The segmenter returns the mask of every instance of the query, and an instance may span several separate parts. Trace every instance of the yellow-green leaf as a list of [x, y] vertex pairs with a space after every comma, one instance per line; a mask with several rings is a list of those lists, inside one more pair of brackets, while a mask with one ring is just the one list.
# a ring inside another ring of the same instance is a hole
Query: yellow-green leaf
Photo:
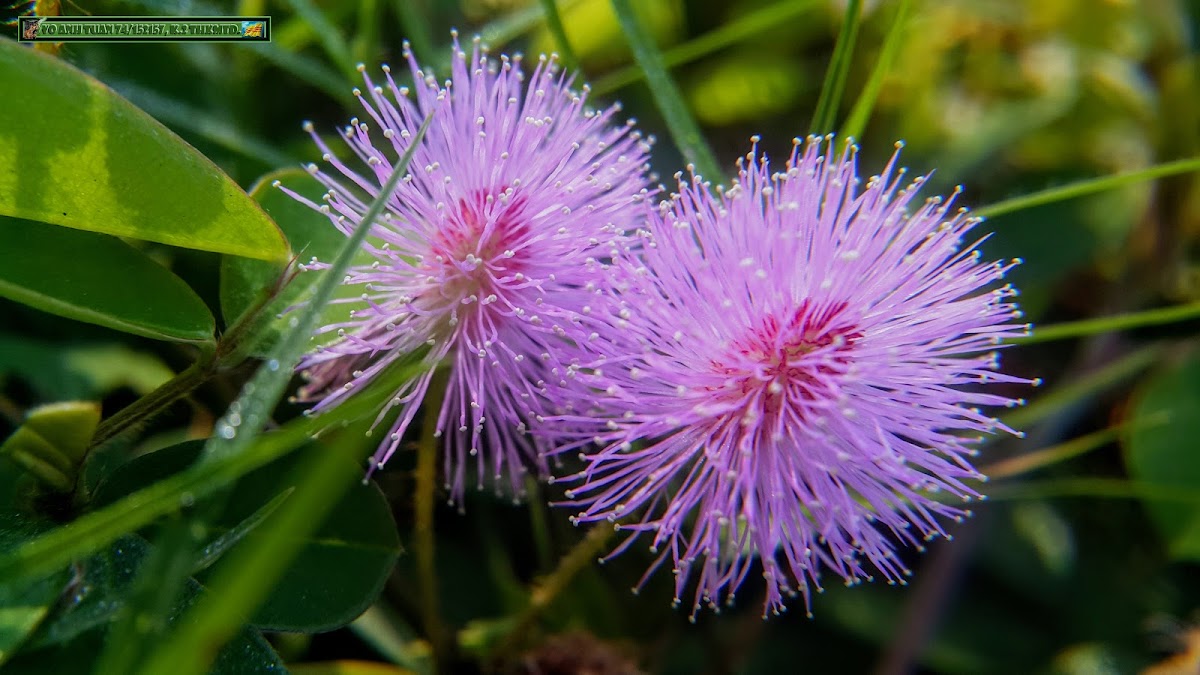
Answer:
[[266, 260], [286, 259], [289, 248], [280, 230], [253, 200], [213, 163], [157, 121], [95, 79], [60, 60], [0, 38], [0, 91], [4, 91], [4, 104], [0, 106], [0, 214], [48, 222], [72, 228]]

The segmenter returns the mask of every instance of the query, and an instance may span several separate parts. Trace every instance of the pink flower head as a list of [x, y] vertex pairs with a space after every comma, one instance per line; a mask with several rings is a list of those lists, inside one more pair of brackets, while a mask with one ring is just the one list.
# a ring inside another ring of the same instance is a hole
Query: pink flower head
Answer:
[[677, 604], [691, 579], [697, 581], [693, 610], [731, 598], [758, 557], [767, 586], [766, 610], [781, 611], [785, 597], [820, 588], [822, 567], [853, 583], [879, 575], [894, 583], [911, 574], [895, 553], [895, 546], [947, 535], [941, 519], [959, 520], [966, 512], [946, 502], [945, 494], [966, 502], [979, 496], [967, 481], [985, 479], [968, 461], [981, 434], [1009, 429], [976, 406], [1014, 406], [1021, 401], [981, 391], [980, 384], [1030, 382], [996, 372], [999, 342], [1028, 332], [1010, 298], [1017, 292], [998, 283], [1016, 262], [982, 263], [977, 242], [964, 239], [978, 220], [940, 197], [914, 203], [924, 176], [906, 184], [896, 156], [860, 190], [854, 146], [836, 154], [831, 138], [798, 141], [784, 172], [772, 174], [756, 140], [731, 188], [714, 196], [695, 175], [649, 217], [641, 263], [625, 259], [613, 269], [623, 277], [609, 308], [615, 339], [588, 343], [599, 356], [583, 357], [576, 377], [584, 386], [562, 392], [560, 423], [575, 426], [577, 439], [559, 450], [582, 450], [585, 469], [566, 478], [575, 522], [614, 521], [630, 535], [611, 555], [621, 552], [644, 532], [658, 556], [647, 577], [668, 558], [674, 563]]
[[[543, 57], [527, 78], [519, 56], [492, 61], [477, 40], [469, 56], [454, 41], [451, 78], [442, 85], [420, 68], [405, 44], [414, 90], [397, 85], [387, 65], [381, 84], [364, 75], [365, 91], [354, 90], [366, 110], [366, 119], [354, 119], [342, 134], [354, 157], [346, 162], [317, 135], [311, 133], [333, 173], [310, 164], [310, 170], [329, 190], [320, 206], [290, 191], [291, 196], [328, 215], [333, 225], [346, 234], [358, 226], [422, 121], [432, 112], [433, 122], [364, 248], [369, 261], [351, 268], [345, 283], [362, 290], [346, 320], [322, 327], [319, 334], [336, 333], [336, 339], [307, 356], [299, 366], [308, 380], [298, 399], [317, 402], [310, 412], [329, 411], [396, 362], [420, 354], [420, 371], [399, 390], [379, 414], [376, 425], [397, 409], [390, 431], [373, 458], [379, 467], [397, 450], [440, 364], [448, 367], [448, 382], [437, 420], [437, 434], [449, 433], [445, 470], [452, 501], [461, 501], [467, 455], [478, 456], [478, 483], [481, 488], [487, 470], [498, 479], [507, 473], [513, 493], [520, 494], [527, 462], [544, 474], [546, 464], [521, 438], [530, 420], [538, 418], [547, 378], [562, 376], [558, 351], [584, 324], [580, 313], [608, 261], [628, 248], [626, 231], [643, 212], [638, 204], [646, 198], [647, 141], [627, 125], [613, 124], [619, 107], [594, 112], [586, 106], [586, 90], [574, 92], [551, 58]], [[328, 265], [314, 261], [306, 269], [322, 269]]]

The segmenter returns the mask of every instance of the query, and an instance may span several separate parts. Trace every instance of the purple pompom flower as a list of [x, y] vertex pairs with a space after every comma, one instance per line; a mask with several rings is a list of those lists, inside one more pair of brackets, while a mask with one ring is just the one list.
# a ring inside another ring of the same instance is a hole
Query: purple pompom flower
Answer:
[[942, 520], [958, 520], [966, 513], [945, 497], [967, 502], [979, 495], [968, 482], [985, 478], [969, 463], [981, 434], [1008, 429], [977, 406], [1013, 406], [1021, 401], [981, 391], [980, 384], [1031, 382], [996, 372], [999, 342], [1028, 332], [1010, 298], [1017, 292], [998, 283], [1016, 262], [982, 263], [977, 242], [964, 238], [978, 221], [940, 197], [914, 203], [923, 176], [906, 185], [896, 157], [860, 190], [854, 146], [835, 153], [832, 139], [798, 140], [784, 173], [771, 174], [755, 140], [731, 189], [714, 196], [695, 175], [650, 216], [641, 262], [622, 260], [610, 306], [613, 340], [594, 340], [575, 377], [584, 386], [562, 392], [560, 423], [576, 427], [577, 439], [558, 451], [581, 450], [585, 469], [565, 478], [574, 522], [619, 521], [617, 528], [631, 534], [611, 555], [617, 555], [645, 532], [658, 556], [647, 577], [668, 558], [674, 565], [677, 604], [691, 579], [697, 581], [693, 609], [730, 600], [758, 557], [767, 586], [766, 610], [781, 611], [785, 597], [820, 589], [823, 567], [852, 583], [879, 575], [893, 583], [911, 574], [895, 553], [896, 546], [947, 535]]
[[[545, 461], [521, 438], [530, 420], [539, 417], [547, 378], [562, 377], [558, 351], [583, 325], [580, 312], [596, 289], [605, 261], [628, 248], [629, 235], [647, 194], [647, 142], [627, 124], [614, 124], [617, 107], [595, 112], [557, 69], [553, 57], [542, 57], [529, 77], [522, 73], [520, 57], [489, 59], [477, 39], [471, 55], [465, 54], [454, 40], [451, 78], [441, 86], [404, 50], [412, 71], [414, 102], [385, 65], [384, 82], [377, 84], [365, 75], [365, 91], [354, 90], [366, 110], [366, 120], [354, 119], [342, 134], [354, 158], [346, 162], [315, 133], [311, 134], [334, 173], [308, 167], [329, 190], [320, 206], [290, 191], [291, 196], [322, 212], [345, 234], [355, 229], [427, 114], [434, 115], [430, 128], [364, 248], [370, 262], [352, 267], [345, 283], [362, 289], [345, 321], [322, 327], [319, 334], [337, 334], [299, 364], [308, 381], [297, 399], [317, 402], [310, 413], [332, 409], [395, 362], [421, 353], [421, 370], [396, 393], [375, 420], [379, 425], [394, 408], [398, 413], [373, 459], [379, 467], [395, 452], [426, 394], [438, 364], [449, 364], [448, 382], [437, 421], [437, 434], [449, 433], [444, 467], [452, 501], [461, 501], [467, 457], [478, 455], [478, 484], [482, 487], [486, 470], [498, 479], [507, 474], [513, 493], [520, 494], [527, 463], [546, 473]], [[306, 269], [328, 267], [314, 260]]]

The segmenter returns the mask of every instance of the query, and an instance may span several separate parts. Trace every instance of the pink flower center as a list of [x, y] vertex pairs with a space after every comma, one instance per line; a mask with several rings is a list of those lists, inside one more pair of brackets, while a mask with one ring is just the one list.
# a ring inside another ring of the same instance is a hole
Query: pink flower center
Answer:
[[459, 317], [473, 312], [482, 311], [522, 286], [526, 280], [523, 273], [528, 267], [528, 247], [529, 225], [522, 216], [523, 201], [515, 200], [504, 203], [489, 201], [482, 192], [460, 202], [455, 212], [431, 238], [429, 253], [424, 257], [422, 268], [432, 284], [422, 295], [422, 309], [446, 312]]
[[725, 385], [710, 390], [721, 390], [728, 398], [750, 406], [757, 400], [760, 413], [771, 415], [779, 412], [786, 402], [812, 401], [834, 396], [836, 392], [836, 379], [850, 368], [852, 345], [863, 336], [842, 314], [846, 307], [844, 302], [815, 310], [806, 300], [784, 320], [770, 314], [746, 336], [733, 342], [722, 361], [713, 360], [712, 365], [715, 372], [725, 377]]

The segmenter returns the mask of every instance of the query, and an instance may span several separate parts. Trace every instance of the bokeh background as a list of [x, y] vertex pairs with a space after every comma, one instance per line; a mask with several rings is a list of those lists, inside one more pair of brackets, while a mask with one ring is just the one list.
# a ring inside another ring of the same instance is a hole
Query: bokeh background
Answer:
[[[1006, 370], [1046, 381], [1009, 420], [1028, 435], [987, 445], [978, 463], [997, 474], [974, 518], [954, 529], [955, 538], [906, 555], [916, 574], [908, 587], [869, 584], [845, 589], [834, 580], [812, 603], [812, 619], [800, 600], [781, 617], [761, 618], [762, 585], [751, 577], [735, 606], [689, 623], [686, 611], [670, 608], [670, 574], [655, 575], [637, 596], [630, 593], [651, 558], [638, 546], [605, 566], [586, 564], [540, 618], [519, 635], [501, 671], [540, 673], [1198, 673], [1200, 662], [1200, 322], [1190, 321], [1011, 347], [1003, 356]], [[881, 168], [897, 140], [904, 140], [903, 162], [915, 173], [934, 172], [931, 193], [964, 188], [963, 203], [979, 207], [1065, 183], [1200, 155], [1200, 84], [1196, 46], [1200, 7], [1186, 0], [913, 0], [899, 48], [861, 141], [863, 172]], [[268, 171], [318, 159], [300, 123], [331, 131], [354, 115], [355, 64], [400, 63], [400, 42], [407, 37], [420, 58], [445, 74], [450, 30], [482, 35], [494, 51], [536, 53], [558, 49], [537, 0], [440, 0], [133, 2], [77, 0], [58, 7], [66, 15], [272, 15], [275, 41], [260, 47], [214, 44], [68, 44], [52, 49], [176, 131], [246, 188]], [[1043, 325], [1200, 301], [1200, 179], [1191, 173], [992, 217], [987, 255], [1026, 261], [1012, 276], [1030, 321]], [[635, 11], [655, 39], [722, 166], [729, 168], [757, 133], [767, 154], [783, 162], [793, 137], [806, 135], [846, 4], [827, 0], [639, 0]], [[455, 669], [471, 673], [510, 628], [535, 586], [582, 537], [547, 501], [559, 495], [547, 486], [521, 506], [485, 493], [470, 496], [465, 515], [443, 506], [435, 513], [441, 617], [456, 637]], [[3, 300], [0, 308], [0, 437], [14, 430], [29, 407], [56, 400], [93, 399], [113, 411], [151, 390], [190, 362], [188, 350], [58, 318]], [[426, 651], [412, 556], [404, 554], [374, 607], [352, 626], [316, 635], [268, 633], [270, 642], [289, 665], [352, 659], [423, 668]], [[667, 179], [683, 164], [606, 0], [559, 0], [566, 35], [597, 100], [621, 102], [643, 130], [658, 137], [654, 168]], [[153, 423], [129, 456], [205, 435], [248, 372], [228, 371]], [[870, 75], [899, 5], [893, 0], [866, 1], [840, 121]], [[218, 306], [218, 256], [145, 243], [142, 247], [189, 282], [212, 307]], [[413, 529], [412, 457], [400, 456], [377, 478], [406, 545]], [[49, 647], [13, 665], [39, 671], [61, 647]], [[326, 443], [372, 445], [351, 426]]]

